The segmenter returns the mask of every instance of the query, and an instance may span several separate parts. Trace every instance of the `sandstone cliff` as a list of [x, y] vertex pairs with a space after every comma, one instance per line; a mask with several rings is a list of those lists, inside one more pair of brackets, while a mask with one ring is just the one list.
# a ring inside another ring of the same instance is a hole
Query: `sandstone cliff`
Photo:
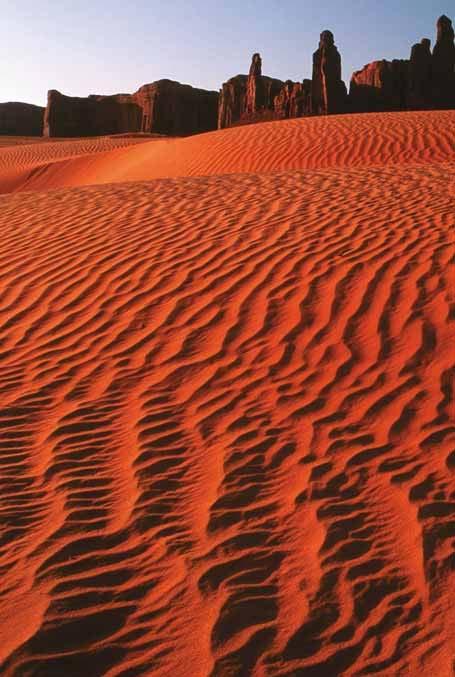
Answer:
[[44, 135], [51, 137], [70, 137], [91, 136], [129, 132], [137, 132], [141, 130], [142, 112], [140, 108], [129, 95], [100, 96], [94, 95], [87, 97], [72, 97], [66, 96], [55, 90], [50, 90], [44, 117]]
[[437, 36], [435, 46], [432, 53], [430, 40], [425, 38], [411, 48], [410, 60], [377, 61], [370, 63], [354, 73], [351, 80], [349, 102], [350, 110], [354, 112], [422, 109], [429, 108], [455, 108], [455, 49], [454, 32], [451, 20], [444, 15], [437, 20]]
[[412, 46], [409, 67], [406, 106], [415, 109], [424, 109], [430, 106], [432, 97], [431, 89], [432, 73], [432, 64], [431, 41], [425, 38], [419, 43]]
[[253, 54], [249, 75], [239, 75], [232, 78], [221, 86], [219, 102], [218, 127], [223, 128], [239, 122], [247, 122], [298, 117], [305, 115], [316, 114], [341, 113], [346, 111], [347, 93], [345, 85], [341, 78], [341, 57], [334, 43], [333, 33], [325, 30], [320, 37], [319, 49], [313, 54], [313, 80], [305, 79], [300, 83], [289, 80], [283, 81], [262, 75], [262, 60], [259, 53]]
[[319, 47], [313, 56], [312, 99], [311, 109], [313, 114], [320, 114], [341, 113], [346, 110], [346, 87], [341, 77], [341, 57], [336, 46], [335, 47], [333, 32], [326, 30], [321, 33]]
[[144, 86], [133, 94], [119, 94], [111, 96], [92, 95], [84, 98], [66, 96], [54, 90], [49, 91], [44, 123], [44, 135], [52, 137], [59, 136], [86, 136], [133, 132], [161, 133], [175, 136], [192, 134], [217, 129], [218, 93], [199, 89], [168, 80], [161, 80]]
[[[451, 19], [444, 15], [438, 19], [436, 42], [432, 52], [430, 40], [426, 38], [413, 45], [409, 59], [376, 60], [352, 74], [349, 97], [342, 79], [341, 57], [331, 31], [325, 30], [321, 33], [318, 49], [314, 52], [312, 78], [297, 82], [263, 76], [261, 54], [254, 53], [248, 75], [237, 75], [223, 84], [220, 93], [198, 89], [169, 80], [162, 80], [145, 85], [133, 94], [119, 94], [111, 96], [68, 97], [54, 90], [50, 90], [44, 118], [44, 135], [49, 136], [79, 136], [111, 134], [129, 132], [153, 132], [176, 136], [204, 132], [241, 123], [335, 113], [440, 108], [455, 108], [455, 37]], [[0, 105], [0, 133], [17, 134], [40, 134], [42, 121], [42, 108], [13, 103]]]
[[231, 78], [226, 82], [222, 86], [219, 97], [218, 120], [218, 128], [223, 128], [228, 127], [240, 120], [245, 111], [248, 75], [238, 75]]
[[430, 39], [425, 38], [411, 48], [410, 59], [376, 60], [352, 74], [349, 97], [342, 79], [341, 56], [335, 44], [333, 33], [328, 30], [321, 32], [319, 46], [313, 56], [313, 77], [299, 82], [275, 80], [262, 75], [262, 60], [259, 53], [254, 54], [248, 75], [238, 75], [224, 83], [220, 92], [218, 122], [219, 129], [241, 122], [251, 122], [268, 119], [281, 119], [312, 115], [349, 112], [387, 111], [410, 110], [432, 108], [455, 108], [455, 49], [454, 32], [451, 20], [444, 15], [437, 20], [437, 38], [432, 52]]
[[297, 110], [304, 110], [306, 105], [303, 101], [306, 90], [302, 83], [295, 83], [289, 80], [285, 82], [262, 74], [262, 60], [260, 54], [254, 53], [248, 75], [236, 75], [221, 86], [219, 101], [218, 128], [224, 128], [236, 123], [242, 123], [276, 119], [290, 116], [288, 112], [293, 111], [292, 118]]
[[406, 108], [406, 99], [409, 76], [409, 62], [402, 60], [389, 61], [385, 60], [372, 62], [353, 74], [351, 79], [349, 100], [351, 112], [369, 112], [391, 110], [402, 110]]
[[214, 130], [217, 128], [218, 101], [218, 92], [199, 89], [173, 81], [164, 79], [142, 87], [133, 95], [133, 99], [142, 111], [142, 124], [141, 131], [158, 133], [175, 136], [186, 135]]
[[44, 108], [30, 104], [17, 102], [8, 102], [6, 103], [0, 103], [0, 134], [5, 135], [30, 136], [41, 136], [43, 129]]
[[277, 119], [295, 118], [311, 114], [311, 105], [312, 107], [311, 95], [312, 81], [307, 79], [300, 83], [296, 83], [290, 80], [285, 83], [275, 101], [274, 105], [275, 115]]
[[438, 19], [437, 26], [437, 37], [432, 56], [432, 102], [435, 107], [442, 108], [448, 108], [455, 107], [455, 44], [454, 40], [455, 36], [451, 20], [447, 16], [443, 15]]

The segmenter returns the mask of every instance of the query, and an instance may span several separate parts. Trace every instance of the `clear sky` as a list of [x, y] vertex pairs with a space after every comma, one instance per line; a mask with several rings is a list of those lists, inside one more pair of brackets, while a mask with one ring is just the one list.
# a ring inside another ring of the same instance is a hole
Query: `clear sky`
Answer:
[[443, 13], [455, 19], [454, 0], [261, 0], [140, 0], [1, 0], [2, 16], [0, 24], [0, 101], [23, 101], [44, 105], [48, 88], [57, 89], [69, 95], [85, 96], [91, 93], [107, 94], [134, 91], [141, 85], [165, 77], [209, 89], [218, 89], [223, 81], [236, 74], [248, 72], [252, 52], [261, 51], [264, 74], [285, 79], [300, 80], [311, 75], [311, 57], [318, 44], [319, 34], [324, 28], [332, 30], [343, 61], [343, 77], [348, 83], [352, 71], [377, 58], [408, 58], [411, 45], [424, 37], [435, 38], [435, 21]]

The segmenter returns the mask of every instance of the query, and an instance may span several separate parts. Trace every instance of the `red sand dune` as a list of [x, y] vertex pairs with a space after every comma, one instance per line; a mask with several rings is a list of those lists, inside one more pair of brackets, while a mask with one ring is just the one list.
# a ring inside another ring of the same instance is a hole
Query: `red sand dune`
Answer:
[[[102, 153], [148, 141], [150, 141], [150, 135], [132, 135], [118, 135], [102, 137], [90, 137], [78, 139], [54, 139], [50, 140], [43, 137], [33, 141], [26, 137], [0, 137], [0, 193], [10, 192], [14, 190], [26, 188], [22, 184], [27, 181], [32, 185], [38, 179], [42, 182], [41, 175], [47, 172], [48, 168], [54, 164], [58, 167], [71, 160], [82, 157], [85, 161]], [[161, 140], [163, 137], [157, 136], [152, 141]]]
[[[34, 189], [0, 196], [0, 673], [8, 677], [263, 676], [337, 677], [366, 675], [450, 677], [454, 664], [455, 511], [454, 330], [455, 314], [454, 113], [430, 112], [297, 120], [234, 129], [187, 139], [149, 143], [63, 160], [49, 143], [9, 158], [9, 171], [43, 157], [43, 184], [32, 178], [14, 188]], [[62, 183], [124, 182], [54, 189]], [[160, 174], [188, 176], [149, 181]]]
[[[24, 148], [0, 149], [0, 192], [19, 190], [40, 190], [125, 181], [136, 181], [187, 176], [204, 176], [237, 173], [261, 173], [302, 169], [379, 166], [407, 163], [430, 164], [455, 160], [455, 111], [450, 111], [424, 112], [383, 113], [304, 118], [237, 127], [186, 138], [158, 138], [146, 143], [144, 137], [104, 137], [94, 140], [58, 142]], [[116, 146], [125, 146], [113, 151]]]

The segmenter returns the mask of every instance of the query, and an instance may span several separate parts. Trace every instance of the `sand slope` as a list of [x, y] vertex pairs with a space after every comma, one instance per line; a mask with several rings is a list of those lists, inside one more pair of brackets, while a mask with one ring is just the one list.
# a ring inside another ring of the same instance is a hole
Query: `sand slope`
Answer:
[[[454, 202], [455, 166], [443, 140], [434, 132], [413, 165], [406, 162], [409, 134], [402, 115], [395, 116], [404, 131], [381, 165], [273, 172], [275, 146], [271, 146], [268, 173], [228, 174], [231, 158], [226, 156], [219, 175], [16, 193], [0, 197], [0, 673], [9, 677], [143, 676], [279, 676], [327, 677], [371, 675], [451, 676], [454, 657], [455, 416], [453, 411], [455, 290]], [[227, 131], [261, 136], [303, 129], [293, 122]], [[440, 114], [414, 114], [419, 127], [433, 127]], [[151, 143], [113, 153], [152, 153]], [[441, 113], [441, 135], [451, 114]], [[202, 150], [214, 134], [199, 137]]]
[[81, 158], [86, 162], [93, 162], [99, 154], [108, 153], [115, 149], [123, 148], [146, 142], [151, 143], [162, 140], [163, 137], [157, 136], [151, 140], [149, 135], [117, 135], [102, 137], [90, 137], [78, 139], [66, 139], [48, 140], [43, 137], [34, 141], [26, 137], [0, 137], [0, 193], [10, 192], [23, 189], [27, 183], [33, 188], [35, 184], [40, 187], [46, 183], [44, 176], [54, 164], [58, 167], [62, 167], [68, 162], [77, 158]]
[[322, 168], [380, 166], [405, 163], [424, 164], [455, 160], [455, 111], [362, 114], [298, 119], [237, 127], [186, 138], [165, 139], [161, 137], [145, 143], [142, 137], [109, 137], [93, 140], [58, 142], [0, 151], [0, 193], [15, 190], [43, 190], [62, 187], [189, 176], [203, 176], [233, 173], [257, 173]]

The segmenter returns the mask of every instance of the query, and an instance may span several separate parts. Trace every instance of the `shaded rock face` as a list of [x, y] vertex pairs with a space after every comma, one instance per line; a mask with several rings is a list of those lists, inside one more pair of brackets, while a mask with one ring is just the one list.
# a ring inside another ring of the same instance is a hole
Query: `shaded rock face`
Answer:
[[346, 88], [344, 83], [341, 78], [341, 57], [335, 45], [333, 32], [326, 30], [321, 33], [320, 38], [319, 48], [313, 55], [312, 102], [312, 112], [315, 114], [322, 114], [339, 113], [345, 111], [346, 101]]
[[412, 47], [409, 68], [409, 79], [406, 105], [414, 109], [423, 109], [431, 105], [431, 88], [432, 66], [431, 41], [425, 38]]
[[341, 58], [331, 31], [327, 30], [321, 32], [318, 50], [313, 54], [313, 79], [300, 82], [274, 80], [262, 75], [262, 60], [259, 53], [254, 54], [248, 75], [239, 75], [225, 83], [221, 91], [218, 126], [226, 127], [239, 122], [249, 122], [270, 119], [281, 119], [312, 115], [349, 112], [392, 111], [434, 108], [455, 108], [455, 43], [452, 22], [447, 16], [441, 16], [437, 23], [437, 40], [432, 53], [430, 40], [425, 38], [413, 46], [409, 59], [376, 60], [352, 74], [349, 97], [342, 79]]
[[278, 96], [284, 84], [281, 80], [276, 79], [265, 76], [250, 76], [247, 83], [246, 102], [245, 111], [246, 117], [251, 116], [259, 115], [264, 112], [274, 110], [274, 105], [275, 97]]
[[0, 134], [4, 135], [19, 136], [41, 136], [43, 131], [44, 108], [30, 104], [17, 102], [9, 102], [5, 103], [0, 103]]
[[249, 77], [253, 76], [254, 77], [263, 75], [262, 74], [262, 59], [259, 53], [254, 53], [256, 54], [253, 54], [251, 66], [250, 65]]
[[133, 96], [135, 102], [142, 109], [142, 120], [141, 131], [177, 136], [211, 131], [217, 128], [218, 100], [218, 92], [198, 89], [169, 80], [161, 80], [149, 85], [144, 85]]
[[350, 85], [349, 103], [351, 112], [397, 111], [405, 109], [409, 78], [409, 62], [405, 60], [395, 60], [391, 61], [384, 60], [372, 62], [353, 74]]
[[346, 110], [347, 91], [341, 77], [341, 57], [334, 43], [333, 33], [324, 30], [320, 37], [320, 45], [313, 58], [313, 80], [306, 79], [301, 82], [284, 81], [262, 75], [262, 60], [259, 53], [254, 53], [248, 75], [238, 75], [224, 83], [220, 92], [218, 123], [219, 129], [240, 122], [248, 122], [299, 117], [304, 115], [342, 112]]
[[454, 32], [452, 22], [447, 16], [443, 15], [437, 20], [437, 39], [433, 50], [432, 61], [432, 95], [434, 105], [442, 108], [455, 106], [455, 55]]
[[296, 83], [290, 80], [286, 81], [279, 94], [275, 99], [274, 103], [275, 115], [277, 119], [284, 119], [300, 117], [311, 114], [311, 89], [312, 83], [310, 79], [306, 79], [301, 83]]
[[[254, 53], [248, 75], [239, 75], [232, 78], [222, 85], [219, 102], [218, 128], [225, 128], [237, 123], [244, 123], [276, 119], [289, 116], [285, 111], [291, 110], [296, 111], [304, 108], [303, 102], [300, 101], [302, 94], [301, 89], [303, 84], [290, 81], [284, 82], [277, 79], [262, 75], [262, 60], [259, 53]], [[285, 103], [290, 95], [293, 101], [293, 105]], [[296, 87], [294, 94], [290, 94], [290, 88]]]
[[248, 75], [237, 75], [223, 84], [220, 92], [218, 116], [218, 128], [224, 128], [240, 122], [244, 123], [268, 119], [273, 119], [275, 98], [280, 92], [284, 83], [280, 80], [275, 79], [262, 75], [262, 60], [259, 53], [254, 53]]
[[437, 22], [437, 40], [432, 54], [430, 40], [425, 38], [413, 46], [409, 60], [375, 61], [353, 74], [350, 87], [350, 110], [354, 112], [404, 110], [434, 108], [455, 108], [455, 53], [454, 32], [451, 20], [443, 15]]
[[129, 132], [137, 132], [141, 130], [142, 113], [140, 108], [129, 95], [100, 96], [94, 95], [87, 97], [68, 97], [55, 90], [50, 90], [44, 117], [44, 136], [53, 137], [68, 137], [91, 136]]
[[66, 137], [89, 136], [133, 132], [159, 133], [173, 135], [184, 135], [217, 129], [218, 93], [197, 89], [168, 80], [162, 80], [142, 87], [134, 94], [121, 94], [110, 96], [93, 95], [83, 98], [66, 96], [54, 90], [49, 91], [44, 120], [44, 135], [51, 137]]

